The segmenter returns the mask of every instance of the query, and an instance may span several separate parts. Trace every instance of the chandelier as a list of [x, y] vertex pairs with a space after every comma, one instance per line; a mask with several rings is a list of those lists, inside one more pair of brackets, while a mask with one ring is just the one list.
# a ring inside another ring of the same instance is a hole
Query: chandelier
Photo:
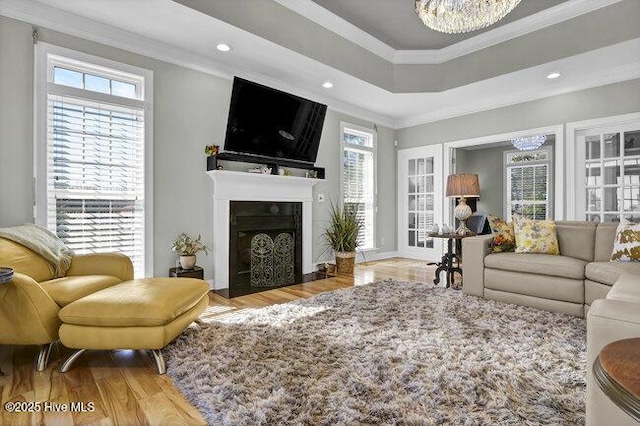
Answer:
[[538, 148], [544, 144], [547, 139], [547, 135], [535, 135], [537, 136], [532, 136], [516, 138], [512, 139], [511, 142], [516, 149], [523, 151], [534, 150]]
[[425, 25], [437, 31], [447, 33], [464, 33], [480, 29], [496, 23], [514, 9], [521, 0], [415, 0], [415, 7], [416, 12]]

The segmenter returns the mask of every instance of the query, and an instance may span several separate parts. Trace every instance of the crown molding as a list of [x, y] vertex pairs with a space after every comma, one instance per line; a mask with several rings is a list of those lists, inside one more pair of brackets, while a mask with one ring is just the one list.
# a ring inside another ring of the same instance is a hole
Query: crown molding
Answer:
[[310, 0], [273, 0], [280, 4], [371, 52], [395, 64], [440, 64], [544, 28], [616, 3], [623, 0], [571, 0], [516, 21], [485, 32], [441, 49], [427, 50], [397, 50]]
[[565, 21], [576, 17], [619, 2], [623, 0], [570, 0], [568, 1], [513, 22], [495, 28], [437, 51], [437, 63], [445, 62], [492, 46]]
[[135, 53], [148, 57], [227, 79], [231, 78], [232, 72], [221, 64], [208, 59], [199, 54], [134, 33], [52, 7], [41, 3], [36, 8], [32, 3], [21, 0], [0, 0], [0, 15], [25, 22], [35, 26], [39, 26], [59, 32]]
[[444, 108], [433, 112], [411, 116], [397, 120], [395, 124], [398, 129], [410, 127], [476, 113], [542, 99], [564, 94], [626, 81], [640, 78], [640, 61], [609, 69], [606, 74], [590, 76], [570, 85], [564, 85], [549, 91], [535, 90], [509, 94], [498, 97], [486, 97], [478, 102], [462, 104], [449, 108]]
[[331, 12], [310, 0], [273, 0], [276, 2], [315, 23], [356, 44], [392, 63], [397, 52], [394, 48], [390, 46], [335, 14]]
[[[512, 105], [636, 78], [640, 78], [640, 62], [611, 68], [605, 73], [588, 76], [571, 84], [559, 86], [552, 90], [534, 90], [513, 92], [503, 96], [479, 96], [477, 102], [461, 102], [458, 106], [441, 109], [427, 113], [400, 117], [389, 114], [379, 113], [332, 96], [330, 92], [316, 92], [263, 74], [225, 65], [207, 56], [71, 13], [40, 3], [35, 8], [33, 2], [21, 0], [0, 0], [0, 15], [15, 19], [70, 35], [135, 53], [150, 58], [173, 64], [226, 79], [236, 75], [327, 104], [332, 110], [395, 129], [413, 126]], [[637, 44], [637, 40], [627, 42], [634, 46]], [[276, 49], [281, 47], [274, 44], [271, 48]], [[451, 91], [441, 92], [444, 96]], [[550, 64], [542, 64], [543, 69]]]

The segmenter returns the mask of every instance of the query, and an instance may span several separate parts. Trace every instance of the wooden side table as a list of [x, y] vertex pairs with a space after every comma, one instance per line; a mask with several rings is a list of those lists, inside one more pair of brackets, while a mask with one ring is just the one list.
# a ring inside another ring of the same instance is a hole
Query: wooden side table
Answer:
[[609, 344], [603, 348], [593, 365], [593, 372], [595, 380], [606, 395], [621, 409], [631, 416], [635, 421], [640, 422], [640, 338], [634, 338], [617, 341]]
[[204, 275], [203, 272], [203, 268], [198, 266], [194, 266], [194, 268], [189, 270], [180, 268], [181, 267], [176, 267], [170, 268], [169, 273], [169, 277], [188, 278], [194, 278], [203, 279]]
[[[457, 272], [462, 275], [463, 271], [459, 266], [460, 256], [454, 252], [453, 240], [457, 241], [470, 236], [474, 236], [476, 234], [468, 234], [463, 236], [455, 233], [450, 234], [429, 234], [429, 237], [436, 238], [447, 239], [447, 251], [443, 256], [440, 263], [429, 263], [437, 265], [434, 282], [435, 285], [439, 284], [440, 280], [440, 273], [446, 270], [446, 288], [450, 287], [455, 288], [454, 285], [455, 278], [453, 273]], [[456, 265], [454, 268], [453, 263], [456, 258], [457, 260]]]

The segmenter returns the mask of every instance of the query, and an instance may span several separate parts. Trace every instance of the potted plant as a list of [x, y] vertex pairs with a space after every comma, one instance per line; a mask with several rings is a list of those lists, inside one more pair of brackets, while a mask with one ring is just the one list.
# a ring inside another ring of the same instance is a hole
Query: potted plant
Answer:
[[326, 245], [334, 251], [335, 255], [337, 274], [353, 274], [356, 252], [358, 245], [357, 239], [362, 225], [354, 210], [346, 208], [342, 208], [332, 203], [331, 208], [331, 218], [329, 226], [325, 229], [324, 234]]
[[208, 255], [208, 247], [201, 242], [201, 234], [196, 239], [189, 237], [186, 233], [181, 233], [173, 243], [172, 250], [176, 252], [180, 255], [179, 261], [182, 269], [193, 269], [196, 263], [196, 254], [201, 251], [204, 251]]

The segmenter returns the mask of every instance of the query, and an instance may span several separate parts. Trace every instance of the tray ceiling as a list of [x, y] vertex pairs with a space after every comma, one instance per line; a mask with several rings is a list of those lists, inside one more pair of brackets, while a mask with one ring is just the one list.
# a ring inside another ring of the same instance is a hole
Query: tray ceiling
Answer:
[[508, 23], [516, 21], [567, 1], [568, 0], [524, 0], [508, 15], [502, 20], [487, 28], [469, 33], [452, 35], [436, 32], [423, 25], [415, 13], [413, 0], [350, 0], [346, 1], [330, 0], [310, 0], [393, 48], [399, 50], [424, 50], [441, 49]]
[[[25, 21], [41, 28], [42, 41], [48, 42], [50, 29], [226, 78], [235, 75], [327, 104], [334, 110], [391, 127], [400, 128], [640, 77], [640, 29], [633, 21], [640, 12], [640, 2], [636, 0], [569, 0], [559, 7], [576, 11], [558, 21], [545, 15], [544, 26], [502, 39], [505, 26], [498, 28], [498, 39], [489, 31], [474, 39], [490, 37], [489, 44], [435, 63], [393, 63], [354, 42], [348, 33], [340, 34], [304, 16], [309, 7], [326, 10], [310, 0], [136, 0], [134, 8], [130, 0], [0, 0], [0, 15]], [[231, 52], [223, 53], [214, 48], [221, 40], [233, 46]], [[553, 80], [545, 78], [550, 71], [560, 72], [563, 77]], [[435, 52], [474, 42], [471, 38]], [[321, 87], [325, 81], [331, 81], [334, 87], [328, 90]], [[541, 2], [547, 0], [523, 0], [523, 4]], [[371, 37], [354, 27], [356, 32]]]

